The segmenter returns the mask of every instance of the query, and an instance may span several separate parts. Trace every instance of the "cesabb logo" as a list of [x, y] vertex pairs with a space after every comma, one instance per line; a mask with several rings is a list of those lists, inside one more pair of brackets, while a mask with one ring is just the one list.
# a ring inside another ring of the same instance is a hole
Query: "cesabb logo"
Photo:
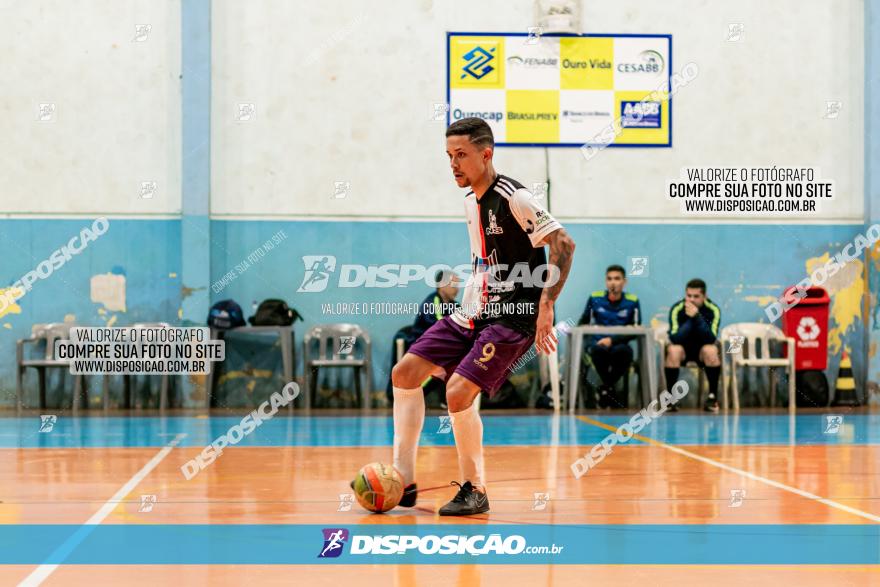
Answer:
[[645, 50], [639, 54], [640, 61], [636, 63], [619, 63], [617, 67], [618, 71], [622, 73], [649, 73], [656, 74], [663, 71], [665, 63], [663, 57], [659, 52], [652, 50]]

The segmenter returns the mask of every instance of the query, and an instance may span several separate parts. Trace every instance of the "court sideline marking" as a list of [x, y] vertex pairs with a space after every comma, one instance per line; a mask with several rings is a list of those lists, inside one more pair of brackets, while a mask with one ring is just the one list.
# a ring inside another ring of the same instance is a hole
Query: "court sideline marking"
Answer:
[[[74, 550], [93, 530], [95, 526], [100, 525], [128, 494], [132, 492], [141, 481], [154, 470], [165, 457], [186, 437], [186, 433], [178, 434], [135, 474], [94, 514], [72, 535], [50, 555], [48, 560], [62, 560]], [[18, 585], [26, 587], [37, 587], [55, 571], [60, 563], [44, 563], [39, 566], [26, 578]]]
[[[801, 489], [734, 467], [675, 446], [638, 434], [633, 434], [632, 437], [649, 444], [663, 448], [692, 459], [779, 489], [793, 493], [800, 496], [875, 522], [880, 524], [880, 517], [817, 495]], [[616, 433], [617, 428], [613, 426], [586, 416], [578, 415], [577, 418], [584, 422]]]

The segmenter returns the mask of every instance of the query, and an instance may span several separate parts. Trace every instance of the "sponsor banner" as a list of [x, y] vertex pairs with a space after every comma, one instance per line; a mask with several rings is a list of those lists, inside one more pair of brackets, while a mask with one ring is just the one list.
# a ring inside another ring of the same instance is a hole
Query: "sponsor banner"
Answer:
[[447, 33], [447, 124], [468, 117], [480, 117], [490, 125], [499, 145], [581, 146], [596, 143], [603, 128], [612, 127], [614, 136], [609, 146], [671, 146], [671, 100], [669, 96], [671, 65], [671, 35], [568, 35], [544, 34], [538, 37], [529, 37], [523, 33], [472, 34], [467, 33]]
[[[880, 526], [863, 524], [853, 525], [734, 525], [655, 525], [383, 524], [336, 524], [316, 525], [217, 525], [113, 524], [90, 526], [68, 525], [0, 525], [0, 564], [342, 564], [837, 564], [880, 564]], [[339, 521], [358, 517], [353, 514], [333, 516]], [[141, 504], [136, 499], [130, 506], [135, 509]], [[725, 504], [728, 497], [718, 495]]]

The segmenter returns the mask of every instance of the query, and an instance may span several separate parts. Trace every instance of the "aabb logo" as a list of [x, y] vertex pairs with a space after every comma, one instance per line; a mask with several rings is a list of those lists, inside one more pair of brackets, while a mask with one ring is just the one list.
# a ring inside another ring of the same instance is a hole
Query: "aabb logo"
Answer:
[[[796, 330], [799, 338], [802, 341], [815, 341], [818, 337], [821, 331], [820, 327], [814, 318], [810, 316], [803, 316], [800, 320]], [[813, 343], [817, 345], [819, 343]]]

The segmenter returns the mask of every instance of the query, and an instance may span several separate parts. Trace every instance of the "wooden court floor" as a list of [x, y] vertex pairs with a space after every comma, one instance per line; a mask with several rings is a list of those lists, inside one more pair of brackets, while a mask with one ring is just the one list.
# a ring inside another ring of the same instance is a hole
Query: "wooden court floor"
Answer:
[[[454, 495], [457, 464], [451, 434], [439, 432], [428, 418], [418, 459], [419, 502], [415, 508], [377, 516], [345, 503], [349, 479], [365, 462], [390, 460], [390, 421], [388, 417], [275, 418], [188, 481], [180, 468], [236, 418], [60, 418], [56, 431], [34, 435], [29, 418], [5, 418], [0, 453], [0, 530], [54, 524], [75, 527], [150, 526], [171, 532], [178, 524], [266, 528], [273, 525], [344, 527], [397, 525], [504, 526], [512, 529], [544, 526], [693, 527], [695, 533], [726, 525], [797, 527], [824, 525], [844, 528], [880, 525], [880, 435], [877, 414], [862, 413], [849, 416], [841, 438], [823, 434], [819, 414], [798, 416], [797, 432], [784, 425], [784, 416], [743, 416], [728, 422], [697, 414], [673, 414], [663, 426], [644, 430], [640, 439], [618, 447], [586, 475], [576, 480], [569, 467], [626, 418], [596, 414], [570, 417], [486, 415], [485, 456], [491, 512], [472, 518], [439, 518], [435, 510]], [[89, 542], [71, 542], [69, 564], [49, 559], [0, 566], [0, 584], [93, 585], [337, 584], [354, 580], [360, 585], [564, 585], [572, 584], [673, 585], [766, 585], [880, 585], [880, 553], [856, 564], [681, 564], [680, 546], [661, 537], [643, 564], [577, 564], [576, 558], [564, 564], [312, 564], [321, 544], [291, 544], [291, 549], [307, 549], [308, 564], [197, 564], [114, 564], [113, 553], [107, 551], [101, 565], [76, 562]], [[140, 544], [146, 550], [162, 545]]]

